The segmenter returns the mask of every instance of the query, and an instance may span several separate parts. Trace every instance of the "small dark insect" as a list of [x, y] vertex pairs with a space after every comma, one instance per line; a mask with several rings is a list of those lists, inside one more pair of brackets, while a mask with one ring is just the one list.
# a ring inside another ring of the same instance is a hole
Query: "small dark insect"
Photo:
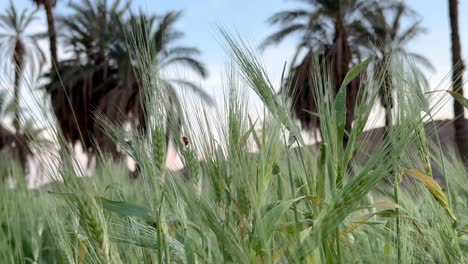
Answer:
[[182, 137], [182, 140], [186, 147], [189, 143], [189, 141], [188, 137], [184, 137], [186, 136]]

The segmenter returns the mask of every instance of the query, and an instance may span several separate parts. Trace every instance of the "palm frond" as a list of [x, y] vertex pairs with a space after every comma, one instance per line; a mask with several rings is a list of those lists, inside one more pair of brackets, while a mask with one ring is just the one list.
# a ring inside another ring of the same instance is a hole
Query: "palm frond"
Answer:
[[153, 35], [153, 40], [155, 43], [157, 52], [166, 48], [167, 43], [172, 42], [182, 37], [183, 33], [179, 31], [173, 30], [174, 25], [182, 15], [182, 11], [173, 11], [167, 13], [161, 18], [159, 22], [156, 30]]
[[166, 57], [179, 56], [193, 56], [200, 55], [200, 53], [201, 53], [199, 49], [194, 47], [173, 47], [164, 52]]
[[405, 44], [410, 41], [412, 40], [418, 35], [426, 32], [426, 30], [421, 26], [421, 22], [418, 22], [414, 23], [401, 33], [398, 37], [398, 41], [403, 44]]
[[177, 57], [171, 58], [163, 62], [160, 66], [162, 68], [170, 66], [177, 65], [185, 66], [191, 69], [202, 77], [206, 77], [208, 73], [204, 65], [204, 64], [197, 60], [192, 57], [188, 57], [182, 56], [184, 57]]
[[407, 58], [414, 60], [414, 62], [420, 65], [433, 72], [435, 71], [435, 67], [430, 61], [428, 58], [420, 54], [413, 52], [405, 52], [405, 55], [409, 57]]
[[391, 38], [394, 39], [400, 28], [401, 21], [400, 21], [407, 8], [406, 7], [403, 3], [400, 3], [396, 8], [396, 13], [391, 27], [390, 34]]
[[283, 28], [276, 32], [268, 36], [260, 45], [261, 48], [266, 48], [267, 46], [276, 45], [280, 43], [286, 38], [294, 34], [298, 33], [302, 33], [307, 30], [307, 26], [304, 24], [293, 24]]
[[308, 18], [309, 16], [309, 12], [305, 10], [301, 9], [297, 9], [295, 10], [281, 11], [274, 14], [269, 18], [268, 18], [267, 22], [272, 25], [277, 24], [285, 25], [290, 23], [297, 19], [304, 18]]
[[202, 87], [198, 85], [191, 81], [183, 79], [166, 79], [165, 81], [166, 85], [169, 83], [179, 87], [183, 89], [188, 89], [196, 95], [202, 99], [210, 105], [214, 105], [214, 101], [208, 93], [204, 91]]

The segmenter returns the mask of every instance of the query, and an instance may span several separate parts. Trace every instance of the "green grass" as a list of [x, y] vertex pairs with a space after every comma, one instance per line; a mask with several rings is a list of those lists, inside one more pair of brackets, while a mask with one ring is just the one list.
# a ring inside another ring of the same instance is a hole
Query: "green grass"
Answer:
[[[137, 131], [125, 131], [113, 126], [102, 116], [98, 117], [111, 138], [140, 165], [140, 178], [130, 181], [125, 166], [98, 155], [99, 165], [92, 177], [77, 177], [83, 174], [64, 143], [59, 156], [53, 159], [57, 167], [45, 164], [47, 176], [60, 175], [64, 181], [51, 183], [35, 190], [28, 189], [14, 162], [1, 163], [1, 177], [17, 180], [13, 189], [6, 181], [0, 182], [0, 263], [306, 263], [464, 263], [468, 256], [468, 196], [467, 173], [464, 166], [454, 154], [441, 153], [440, 146], [426, 140], [426, 133], [435, 133], [422, 129], [423, 122], [434, 114], [420, 88], [419, 82], [403, 62], [394, 74], [398, 100], [395, 111], [395, 124], [371, 154], [360, 148], [365, 125], [371, 122], [369, 115], [377, 98], [382, 78], [373, 71], [372, 58], [350, 70], [344, 85], [363, 72], [355, 121], [347, 146], [343, 148], [345, 113], [345, 87], [334, 97], [330, 92], [331, 83], [318, 72], [312, 72], [323, 138], [320, 150], [315, 151], [305, 145], [299, 129], [288, 113], [288, 100], [277, 95], [254, 51], [246, 44], [223, 31], [233, 64], [228, 71], [226, 110], [214, 115], [212, 109], [198, 106], [203, 114], [194, 119], [190, 114], [197, 108], [190, 105], [181, 110], [190, 118], [188, 126], [180, 127], [166, 121], [169, 115], [163, 103], [155, 108], [153, 102], [164, 101], [164, 89], [158, 89], [157, 75], [144, 63], [141, 72], [148, 107], [149, 135], [143, 135]], [[190, 142], [186, 145], [176, 138], [186, 170], [184, 174], [167, 170], [163, 164], [165, 150], [164, 136], [167, 130], [187, 136]], [[262, 122], [250, 116], [243, 90], [249, 88], [257, 92], [268, 113]], [[433, 168], [442, 168], [451, 188], [441, 189], [429, 175]], [[51, 151], [38, 145], [38, 153]], [[64, 140], [56, 133], [59, 143]]]

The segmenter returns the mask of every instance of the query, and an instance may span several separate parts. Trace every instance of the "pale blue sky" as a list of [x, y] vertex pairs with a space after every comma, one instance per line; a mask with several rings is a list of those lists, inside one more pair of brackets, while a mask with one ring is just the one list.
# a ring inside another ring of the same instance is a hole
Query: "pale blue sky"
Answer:
[[[160, 13], [170, 10], [184, 10], [184, 15], [178, 24], [179, 29], [185, 32], [186, 36], [180, 43], [196, 46], [202, 50], [201, 59], [207, 64], [211, 76], [206, 80], [200, 80], [201, 84], [206, 87], [207, 91], [217, 97], [222, 95], [222, 83], [221, 78], [227, 58], [218, 37], [216, 27], [219, 23], [230, 29], [235, 30], [255, 43], [259, 43], [266, 36], [274, 30], [264, 21], [273, 13], [280, 10], [298, 6], [299, 2], [290, 0], [137, 0], [133, 0], [133, 8], [141, 8], [150, 13]], [[436, 66], [438, 72], [428, 75], [433, 90], [444, 76], [450, 73], [450, 65], [451, 61], [449, 36], [448, 0], [406, 0], [407, 4], [419, 13], [423, 20], [423, 24], [428, 30], [427, 34], [421, 36], [407, 47], [411, 50], [423, 54]], [[291, 39], [276, 47], [272, 47], [263, 53], [264, 62], [274, 84], [279, 80], [284, 61], [289, 61], [294, 50], [294, 40]], [[468, 1], [461, 0], [460, 5], [460, 34], [462, 38], [463, 57], [467, 58], [468, 50], [468, 10]], [[58, 5], [55, 11], [62, 14], [67, 12], [67, 5], [71, 0], [58, 0]], [[28, 7], [33, 9], [32, 0], [14, 0], [15, 5], [20, 8]], [[0, 0], [0, 11], [4, 11], [8, 4], [9, 0]], [[45, 28], [45, 19], [41, 19], [36, 26], [38, 29]], [[449, 106], [443, 115], [450, 115], [451, 110]], [[38, 13], [43, 18], [43, 10]], [[439, 88], [446, 88], [449, 83], [445, 82], [445, 87]]]

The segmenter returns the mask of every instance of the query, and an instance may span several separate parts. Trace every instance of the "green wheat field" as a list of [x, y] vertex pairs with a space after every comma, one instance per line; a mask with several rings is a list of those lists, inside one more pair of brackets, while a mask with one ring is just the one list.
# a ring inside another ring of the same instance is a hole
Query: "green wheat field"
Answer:
[[[48, 182], [30, 189], [21, 164], [13, 159], [0, 158], [0, 263], [326, 263], [466, 263], [468, 259], [468, 170], [455, 149], [441, 145], [436, 126], [432, 118], [450, 97], [467, 107], [468, 100], [456, 92], [444, 90], [425, 92], [423, 78], [404, 55], [390, 55], [384, 63], [371, 56], [354, 65], [346, 74], [336, 94], [331, 74], [332, 65], [313, 68], [309, 74], [317, 111], [307, 113], [320, 119], [321, 144], [311, 145], [297, 121], [290, 114], [292, 98], [278, 92], [267, 75], [259, 52], [243, 38], [220, 26], [218, 37], [226, 52], [223, 104], [216, 111], [207, 101], [181, 97], [182, 105], [170, 101], [172, 90], [166, 88], [159, 64], [153, 61], [152, 47], [142, 32], [146, 29], [140, 24], [139, 30], [127, 30], [125, 34], [142, 92], [146, 130], [118, 126], [103, 112], [97, 112], [94, 118], [104, 136], [135, 163], [135, 171], [130, 173], [126, 159], [117, 159], [102, 149], [96, 148], [96, 168], [90, 175], [82, 166], [67, 138], [55, 124], [56, 120], [37, 117], [47, 129], [48, 140], [33, 136], [30, 143]], [[392, 124], [380, 138], [371, 138], [365, 129], [376, 122], [371, 113], [388, 78], [392, 79], [395, 98]], [[346, 130], [348, 86], [357, 80], [359, 85], [354, 112], [355, 117], [350, 131]], [[176, 146], [184, 166], [182, 170], [168, 170], [166, 163], [169, 139]], [[248, 91], [253, 91], [261, 100], [264, 117], [251, 116]], [[281, 80], [285, 87], [294, 87], [285, 75]], [[320, 56], [313, 56], [311, 60], [319, 64]], [[32, 96], [40, 106], [42, 97]], [[362, 147], [370, 142], [372, 150]], [[181, 126], [181, 120], [188, 120], [187, 125]]]

